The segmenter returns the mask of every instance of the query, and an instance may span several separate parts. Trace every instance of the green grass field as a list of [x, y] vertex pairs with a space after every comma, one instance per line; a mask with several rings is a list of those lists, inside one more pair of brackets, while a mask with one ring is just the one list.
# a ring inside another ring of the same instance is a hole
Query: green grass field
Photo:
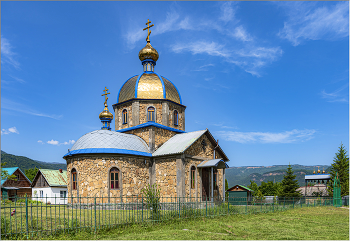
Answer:
[[121, 240], [207, 240], [224, 240], [228, 239], [241, 240], [282, 240], [286, 239], [303, 240], [349, 240], [349, 208], [337, 208], [330, 206], [328, 207], [306, 207], [275, 212], [252, 214], [237, 214], [207, 218], [203, 217], [191, 219], [174, 219], [158, 223], [152, 223], [134, 224], [98, 230], [96, 234], [87, 230], [73, 231], [69, 234], [46, 235], [32, 238], [39, 239], [61, 239], [66, 240], [75, 239], [88, 240], [95, 239], [112, 240], [116, 239]]

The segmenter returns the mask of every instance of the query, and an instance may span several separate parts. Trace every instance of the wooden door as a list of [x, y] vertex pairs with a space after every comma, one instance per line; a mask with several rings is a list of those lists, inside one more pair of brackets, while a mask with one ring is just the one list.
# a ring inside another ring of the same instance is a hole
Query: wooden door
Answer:
[[209, 173], [210, 173], [208, 168], [203, 168], [202, 171], [202, 199], [203, 201], [208, 200], [209, 200]]

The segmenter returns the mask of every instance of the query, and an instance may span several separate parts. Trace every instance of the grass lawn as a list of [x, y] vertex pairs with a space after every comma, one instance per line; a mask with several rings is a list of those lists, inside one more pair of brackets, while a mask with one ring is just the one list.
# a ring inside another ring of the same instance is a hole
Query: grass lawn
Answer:
[[243, 215], [239, 214], [209, 218], [202, 218], [176, 220], [172, 220], [161, 223], [136, 224], [120, 227], [110, 229], [98, 230], [96, 234], [82, 231], [69, 234], [62, 234], [54, 236], [45, 236], [41, 239], [62, 239], [66, 240], [75, 239], [93, 239], [112, 240], [116, 239], [125, 240], [216, 240], [232, 239], [239, 240], [245, 239], [250, 240], [282, 240], [286, 239], [303, 240], [349, 240], [349, 208], [320, 207], [306, 207], [278, 212]]

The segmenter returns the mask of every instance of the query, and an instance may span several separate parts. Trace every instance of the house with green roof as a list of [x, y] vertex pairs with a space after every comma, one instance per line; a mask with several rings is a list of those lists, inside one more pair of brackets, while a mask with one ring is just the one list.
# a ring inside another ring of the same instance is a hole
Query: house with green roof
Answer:
[[52, 204], [67, 204], [67, 171], [61, 169], [57, 170], [45, 169], [39, 169], [31, 185], [32, 189], [32, 195], [36, 200]]
[[8, 168], [2, 168], [2, 170], [6, 171], [9, 177], [10, 176], [14, 175], [15, 179], [7, 178], [1, 179], [1, 196], [3, 199], [7, 199], [14, 200], [16, 196], [17, 197], [23, 196], [28, 195], [26, 196], [31, 196], [32, 193], [31, 188], [31, 182], [26, 176], [19, 168], [20, 167], [12, 167]]
[[250, 201], [252, 200], [252, 194], [254, 191], [242, 185], [235, 185], [227, 190], [228, 194], [229, 202], [234, 205], [245, 205]]

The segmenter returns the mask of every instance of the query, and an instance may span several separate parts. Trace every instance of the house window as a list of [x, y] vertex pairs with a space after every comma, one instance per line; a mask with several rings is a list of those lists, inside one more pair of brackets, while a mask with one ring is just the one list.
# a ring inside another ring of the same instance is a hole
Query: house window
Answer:
[[40, 196], [39, 194], [40, 198], [43, 198], [43, 191], [41, 189], [39, 192]]
[[155, 108], [153, 107], [149, 107], [147, 110], [147, 117], [148, 121], [153, 121], [154, 123], [155, 119]]
[[123, 124], [126, 124], [128, 120], [128, 116], [127, 111], [125, 108], [123, 111]]
[[20, 175], [18, 174], [14, 175], [16, 176], [16, 181], [20, 181]]
[[195, 173], [196, 169], [193, 165], [191, 168], [191, 189], [194, 189], [195, 187]]
[[65, 197], [66, 199], [66, 191], [60, 191], [60, 198], [64, 199]]
[[77, 174], [76, 169], [73, 168], [71, 172], [72, 178], [72, 189], [75, 190], [77, 189]]
[[115, 167], [110, 170], [110, 189], [119, 189], [119, 170]]
[[178, 124], [178, 113], [176, 109], [174, 112], [174, 125], [177, 126]]

